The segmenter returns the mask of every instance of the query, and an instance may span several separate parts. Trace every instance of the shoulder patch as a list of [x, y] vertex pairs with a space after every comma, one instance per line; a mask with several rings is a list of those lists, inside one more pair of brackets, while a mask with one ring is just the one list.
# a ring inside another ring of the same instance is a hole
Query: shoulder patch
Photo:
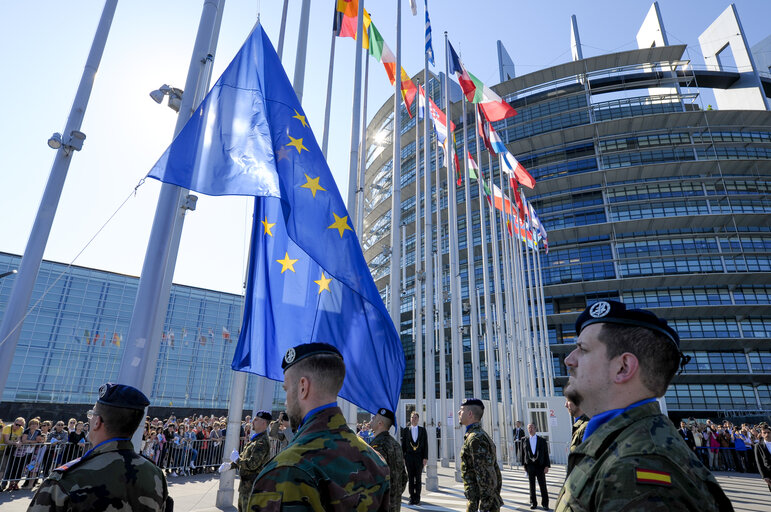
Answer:
[[640, 468], [635, 469], [636, 482], [643, 484], [650, 484], [666, 486], [668, 487], [672, 485], [671, 473]]
[[60, 472], [64, 472], [68, 470], [76, 465], [81, 461], [80, 457], [77, 458], [72, 460], [55, 468], [54, 471]]

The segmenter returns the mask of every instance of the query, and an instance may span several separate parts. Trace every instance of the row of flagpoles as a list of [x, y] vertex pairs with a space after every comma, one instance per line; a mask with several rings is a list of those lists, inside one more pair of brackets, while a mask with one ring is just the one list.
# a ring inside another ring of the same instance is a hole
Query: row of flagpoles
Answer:
[[[423, 140], [431, 141], [425, 110], [435, 131], [437, 158], [439, 147], [444, 151], [447, 189], [442, 192], [438, 157], [435, 170], [436, 187], [432, 186], [429, 142], [423, 144], [425, 214], [421, 214], [420, 151], [420, 120], [416, 124], [415, 236], [416, 242], [413, 328], [415, 343], [415, 397], [417, 410], [422, 411], [425, 395], [427, 425], [436, 425], [434, 393], [424, 391], [436, 389], [434, 364], [439, 358], [439, 417], [448, 418], [446, 382], [452, 382], [452, 415], [467, 394], [461, 338], [462, 305], [457, 224], [458, 204], [465, 204], [468, 301], [473, 396], [482, 396], [480, 342], [488, 371], [489, 400], [497, 405], [499, 387], [502, 394], [503, 418], [498, 419], [499, 407], [492, 407], [495, 442], [511, 448], [514, 420], [525, 418], [524, 398], [553, 395], [553, 378], [547, 337], [540, 257], [542, 247], [548, 252], [547, 234], [519, 186], [534, 188], [535, 180], [507, 149], [492, 124], [516, 115], [515, 109], [466, 69], [446, 36], [446, 76], [455, 73], [463, 93], [462, 108], [464, 172], [460, 170], [448, 83], [443, 86], [444, 112], [431, 100], [428, 63], [434, 61], [427, 0], [425, 4], [425, 47], [423, 86], [414, 84], [400, 64], [400, 9], [397, 2], [397, 55], [393, 54], [360, 1], [339, 0], [336, 7], [333, 36], [352, 37], [385, 67], [390, 82], [395, 85], [391, 234], [390, 310], [397, 328], [401, 323], [400, 306], [402, 289], [399, 256], [401, 225], [400, 134], [401, 98], [409, 115], [416, 95], [419, 103], [415, 110], [424, 121]], [[352, 140], [352, 155], [356, 150], [358, 161], [350, 164], [349, 209], [356, 212], [356, 231], [362, 236], [364, 161], [367, 147], [365, 127]], [[444, 310], [444, 267], [441, 256], [445, 251], [442, 230], [447, 225], [450, 301], [450, 365], [446, 365]], [[467, 103], [473, 103], [475, 159], [468, 150]], [[470, 192], [475, 183], [478, 188], [479, 224], [474, 227]], [[436, 453], [429, 453], [428, 487], [436, 475]], [[441, 205], [441, 194], [447, 193], [447, 219], [443, 219], [442, 208], [436, 207], [436, 219], [432, 219], [433, 204]], [[457, 186], [463, 185], [464, 202], [459, 203], [452, 185], [457, 175]], [[480, 290], [476, 285], [476, 264], [481, 261], [483, 284]], [[441, 458], [444, 464], [449, 459], [449, 444], [443, 438]], [[475, 254], [474, 232], [481, 232], [481, 255]], [[486, 149], [488, 180], [483, 173], [482, 146]], [[459, 453], [462, 437], [456, 431], [454, 453]], [[434, 221], [436, 225], [436, 254], [433, 249]], [[366, 98], [367, 81], [362, 86], [357, 83]], [[486, 263], [492, 259], [492, 277]], [[361, 115], [354, 103], [353, 116]]]

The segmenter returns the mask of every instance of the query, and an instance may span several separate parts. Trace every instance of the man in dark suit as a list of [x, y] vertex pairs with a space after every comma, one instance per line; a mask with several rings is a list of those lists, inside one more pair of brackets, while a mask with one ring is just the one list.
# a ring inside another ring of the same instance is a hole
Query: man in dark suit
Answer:
[[685, 421], [680, 421], [680, 428], [678, 432], [692, 451], [695, 451], [696, 447], [692, 431], [688, 427]]
[[761, 425], [761, 433], [763, 438], [755, 445], [754, 450], [756, 464], [761, 476], [769, 486], [769, 490], [771, 491], [771, 426], [765, 423]]
[[428, 455], [428, 444], [427, 433], [424, 427], [418, 425], [419, 417], [418, 412], [413, 412], [411, 416], [411, 425], [404, 429], [402, 433], [402, 447], [404, 459], [408, 474], [408, 485], [410, 496], [409, 504], [416, 505], [420, 503], [420, 496], [422, 485], [421, 479], [423, 469], [427, 463]]
[[535, 425], [531, 423], [528, 426], [529, 437], [524, 438], [521, 442], [522, 459], [522, 463], [528, 475], [530, 490], [531, 509], [537, 508], [537, 503], [535, 491], [535, 481], [538, 480], [540, 490], [542, 507], [548, 511], [549, 499], [548, 491], [546, 485], [545, 474], [549, 472], [550, 464], [548, 445], [545, 439], [536, 435]]
[[513, 437], [517, 460], [521, 462], [522, 458], [521, 447], [522, 447], [521, 440], [525, 438], [526, 436], [525, 430], [522, 426], [521, 421], [517, 420], [513, 432], [514, 436]]

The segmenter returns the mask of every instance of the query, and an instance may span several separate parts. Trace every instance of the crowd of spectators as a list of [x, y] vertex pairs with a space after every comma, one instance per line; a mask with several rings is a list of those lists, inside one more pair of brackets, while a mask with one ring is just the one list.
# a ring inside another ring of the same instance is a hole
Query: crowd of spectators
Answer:
[[718, 423], [707, 420], [702, 423], [691, 418], [681, 421], [679, 430], [680, 434], [706, 467], [713, 471], [752, 473], [758, 472], [755, 461], [754, 448], [757, 444], [763, 442], [763, 438], [761, 434], [761, 424], [753, 425], [746, 423], [735, 425], [727, 420]]
[[[32, 488], [49, 474], [51, 470], [68, 461], [84, 455], [90, 447], [87, 435], [89, 427], [89, 422], [72, 418], [66, 422], [45, 420], [36, 417], [29, 420], [20, 417], [10, 422], [0, 421], [0, 492]], [[214, 472], [223, 460], [223, 454], [228, 418], [205, 415], [195, 415], [178, 419], [174, 414], [165, 419], [147, 417], [141, 442], [140, 453], [164, 470], [168, 477]], [[283, 421], [275, 421], [270, 430], [273, 455], [286, 445], [291, 437], [288, 418], [282, 415]], [[240, 426], [238, 451], [242, 450], [245, 440], [251, 436], [251, 417], [247, 416]]]

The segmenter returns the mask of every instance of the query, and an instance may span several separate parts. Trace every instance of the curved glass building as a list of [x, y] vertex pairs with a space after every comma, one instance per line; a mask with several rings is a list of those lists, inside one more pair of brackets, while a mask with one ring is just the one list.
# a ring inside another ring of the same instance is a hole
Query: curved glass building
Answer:
[[[771, 121], [769, 109], [771, 37], [749, 49], [734, 6], [730, 6], [699, 38], [706, 65], [693, 66], [685, 45], [668, 45], [658, 9], [655, 3], [637, 35], [639, 49], [583, 59], [579, 44], [574, 44], [573, 61], [504, 81], [493, 89], [517, 110], [518, 115], [493, 125], [509, 149], [537, 180], [535, 190], [524, 190], [548, 234], [549, 254], [540, 253], [555, 390], [558, 395], [567, 379], [564, 360], [575, 342], [574, 320], [589, 303], [608, 298], [651, 310], [670, 321], [682, 337], [682, 348], [693, 359], [670, 387], [665, 400], [670, 417], [765, 416], [771, 411]], [[369, 124], [362, 243], [375, 280], [385, 297], [389, 277], [393, 116], [390, 98]], [[415, 290], [415, 122], [402, 112], [401, 214], [405, 232], [401, 332], [408, 364], [403, 397], [414, 398], [414, 347], [412, 339], [412, 300]], [[473, 113], [462, 119], [459, 91], [450, 90], [461, 163], [465, 120], [471, 154], [476, 155]], [[469, 295], [463, 191], [458, 194], [461, 285], [464, 302]], [[471, 360], [468, 330], [463, 331], [466, 389], [471, 389]], [[474, 225], [479, 226], [475, 185], [471, 208]], [[476, 251], [476, 287], [481, 286], [481, 262]], [[484, 360], [481, 356], [483, 396], [488, 398]], [[447, 214], [438, 239], [446, 237]], [[484, 147], [480, 165], [488, 173]], [[439, 80], [431, 75], [428, 89]], [[474, 245], [482, 244], [475, 229]], [[465, 310], [462, 325], [470, 325]], [[445, 301], [450, 288], [445, 280]]]

